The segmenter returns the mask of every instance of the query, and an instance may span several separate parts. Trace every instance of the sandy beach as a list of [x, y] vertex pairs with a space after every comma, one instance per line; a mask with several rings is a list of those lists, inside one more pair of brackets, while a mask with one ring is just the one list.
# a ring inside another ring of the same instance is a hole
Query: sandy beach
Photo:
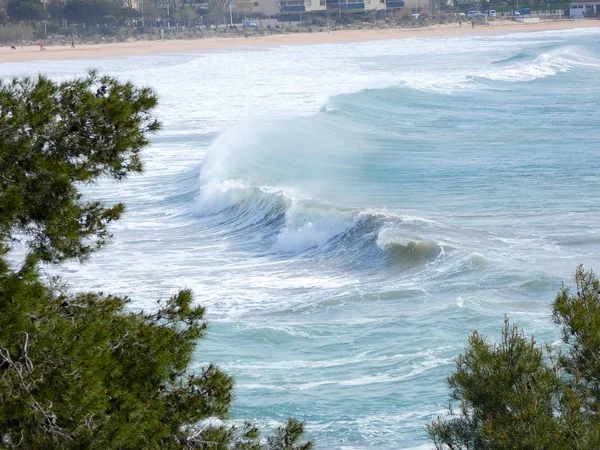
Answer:
[[0, 62], [15, 62], [35, 60], [62, 60], [82, 58], [95, 58], [142, 55], [167, 52], [181, 52], [264, 47], [265, 48], [286, 45], [303, 45], [411, 38], [459, 37], [457, 36], [504, 34], [595, 27], [600, 26], [600, 21], [589, 19], [576, 20], [544, 21], [532, 25], [509, 21], [499, 21], [486, 26], [477, 26], [473, 28], [466, 22], [461, 28], [456, 24], [434, 26], [425, 28], [402, 28], [355, 30], [342, 30], [326, 32], [277, 34], [245, 38], [241, 37], [213, 37], [190, 40], [158, 40], [154, 41], [144, 40], [122, 43], [78, 45], [75, 49], [68, 46], [47, 46], [46, 51], [40, 51], [38, 46], [25, 47], [14, 50], [7, 46], [0, 48]]

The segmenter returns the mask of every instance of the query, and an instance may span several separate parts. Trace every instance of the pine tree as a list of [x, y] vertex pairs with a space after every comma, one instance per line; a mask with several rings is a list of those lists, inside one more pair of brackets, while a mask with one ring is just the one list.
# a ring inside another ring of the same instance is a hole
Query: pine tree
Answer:
[[459, 411], [449, 408], [448, 414], [427, 425], [427, 431], [438, 449], [462, 450], [489, 449], [600, 449], [600, 283], [592, 271], [585, 271], [580, 265], [575, 274], [576, 296], [563, 286], [553, 303], [553, 318], [555, 323], [561, 325], [564, 344], [558, 353], [548, 345], [542, 348], [533, 338], [529, 339], [506, 319], [500, 342], [493, 346], [475, 330], [471, 335], [465, 353], [456, 360], [456, 371], [448, 377], [452, 400], [459, 403]]
[[[158, 101], [153, 91], [91, 72], [84, 78], [57, 83], [44, 76], [0, 82], [0, 445], [4, 448], [72, 449], [172, 449], [309, 450], [311, 443], [300, 443], [304, 426], [292, 418], [272, 436], [263, 440], [252, 422], [236, 428], [227, 424], [234, 380], [211, 363], [199, 373], [188, 373], [187, 367], [197, 343], [206, 330], [203, 308], [195, 304], [191, 291], [185, 290], [158, 305], [152, 312], [133, 312], [126, 307], [129, 299], [102, 293], [70, 293], [60, 278], [41, 277], [40, 264], [84, 259], [110, 241], [109, 224], [119, 218], [125, 208], [123, 204], [109, 205], [83, 197], [79, 187], [96, 182], [101, 176], [123, 181], [129, 174], [142, 172], [141, 150], [148, 144], [147, 135], [160, 129], [152, 113]], [[25, 258], [17, 261], [11, 247], [25, 248]]]

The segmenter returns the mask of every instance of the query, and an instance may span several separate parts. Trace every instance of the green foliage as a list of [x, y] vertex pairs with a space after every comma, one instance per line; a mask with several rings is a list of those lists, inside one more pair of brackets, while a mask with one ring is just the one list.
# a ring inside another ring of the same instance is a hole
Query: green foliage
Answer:
[[[60, 33], [62, 28], [60, 24], [55, 22], [47, 22], [45, 30], [47, 31], [47, 33], [51, 35]], [[42, 28], [44, 27], [39, 27]]]
[[71, 0], [64, 8], [64, 13], [70, 23], [77, 23], [89, 25], [103, 25], [103, 17], [108, 15], [117, 16], [121, 7], [120, 3], [115, 0]]
[[52, 22], [40, 22], [35, 25], [35, 29], [34, 38], [37, 40], [43, 40], [51, 36], [61, 35], [65, 35], [65, 29], [61, 27], [60, 23]]
[[[9, 23], [9, 19], [5, 9], [0, 7], [0, 25], [5, 26]], [[0, 42], [4, 42], [2, 40], [2, 36], [0, 36]]]
[[518, 442], [520, 448], [547, 448], [554, 440], [555, 425], [552, 413], [552, 394], [558, 385], [558, 379], [552, 370], [543, 364], [542, 351], [536, 347], [533, 338], [529, 340], [506, 320], [500, 344], [492, 346], [475, 331], [471, 334], [465, 354], [457, 358], [457, 370], [448, 379], [452, 399], [460, 402], [460, 413], [451, 415], [451, 419], [440, 419], [428, 428], [436, 444], [445, 443], [451, 448], [478, 449], [512, 448]]
[[61, 0], [53, 0], [46, 3], [46, 9], [49, 15], [49, 19], [57, 23], [61, 22], [64, 18], [64, 9], [65, 3]]
[[[196, 305], [190, 291], [183, 290], [165, 302], [159, 302], [152, 312], [135, 312], [125, 309], [129, 299], [98, 293], [70, 293], [59, 279], [40, 276], [39, 261], [58, 262], [74, 258], [83, 259], [109, 240], [108, 224], [119, 217], [124, 208], [121, 204], [110, 206], [83, 198], [77, 187], [107, 176], [119, 181], [143, 169], [139, 151], [148, 144], [147, 134], [160, 128], [151, 113], [158, 100], [152, 91], [91, 72], [85, 78], [57, 83], [41, 76], [36, 79], [16, 79], [0, 84], [0, 444], [3, 448], [122, 449], [309, 450], [311, 443], [297, 444], [304, 429], [301, 423], [291, 420], [274, 435], [263, 441], [252, 423], [239, 428], [226, 425], [232, 392], [232, 379], [211, 363], [196, 374], [187, 374], [187, 367], [196, 345], [205, 333], [204, 309]], [[27, 250], [23, 263], [8, 259], [10, 246], [18, 244]]]
[[141, 12], [136, 9], [129, 7], [124, 7], [119, 10], [119, 16], [122, 20], [126, 21], [128, 20], [140, 18], [142, 16]]
[[221, 23], [226, 21], [224, 19], [225, 14], [228, 9], [229, 5], [229, 0], [208, 0], [208, 5], [209, 15], [211, 22], [217, 26]]
[[180, 8], [176, 15], [177, 19], [183, 22], [191, 22], [191, 21], [199, 19], [200, 15], [197, 9], [194, 8], [189, 6], [185, 6], [187, 7]]
[[111, 27], [116, 27], [118, 24], [118, 20], [115, 16], [111, 15], [107, 15], [102, 18], [104, 25]]
[[43, 4], [38, 1], [32, 0], [12, 0], [7, 5], [7, 13], [11, 21], [17, 22], [22, 21], [39, 21], [47, 18], [47, 12], [43, 9]]
[[22, 40], [28, 41], [33, 39], [34, 31], [34, 27], [30, 24], [26, 24], [21, 23], [17, 24], [11, 24], [0, 26], [0, 43], [9, 43], [14, 44]]
[[[99, 202], [84, 200], [79, 190], [80, 185], [92, 183], [100, 176], [109, 176], [120, 181], [132, 172], [141, 172], [140, 150], [148, 143], [146, 133], [156, 131], [160, 126], [149, 114], [156, 104], [156, 97], [149, 88], [138, 89], [130, 83], [120, 83], [111, 77], [98, 77], [93, 71], [87, 77], [58, 84], [44, 77], [19, 79], [0, 83], [0, 168], [2, 175], [0, 182], [0, 238], [26, 242], [39, 259], [50, 262], [59, 262], [69, 258], [85, 259], [91, 252], [105, 244], [110, 237], [107, 227], [111, 221], [118, 219], [124, 208], [122, 203], [108, 207]], [[96, 96], [96, 90], [102, 85], [108, 86], [106, 95]]]
[[592, 422], [598, 423], [600, 418], [600, 282], [592, 271], [586, 271], [580, 266], [575, 273], [576, 295], [572, 295], [568, 289], [563, 287], [559, 293], [553, 305], [553, 318], [555, 323], [562, 326], [562, 337], [566, 353], [559, 355], [558, 365], [569, 375], [570, 387], [581, 401]]
[[459, 411], [449, 410], [448, 416], [440, 417], [426, 427], [437, 449], [584, 449], [600, 447], [600, 284], [592, 270], [585, 272], [580, 265], [575, 274], [577, 293], [574, 297], [566, 287], [561, 290], [555, 300], [553, 307], [554, 321], [562, 326], [566, 353], [560, 353], [556, 359], [550, 346], [546, 346], [545, 353], [532, 338], [528, 339], [506, 320], [500, 343], [493, 346], [475, 331], [471, 334], [465, 353], [458, 358], [456, 371], [448, 379], [452, 400], [459, 402]]

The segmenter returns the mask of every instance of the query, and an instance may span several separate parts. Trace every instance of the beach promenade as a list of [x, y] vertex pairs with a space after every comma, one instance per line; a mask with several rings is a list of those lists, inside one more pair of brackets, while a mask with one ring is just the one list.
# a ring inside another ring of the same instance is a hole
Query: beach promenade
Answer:
[[456, 37], [474, 35], [491, 35], [595, 27], [600, 26], [600, 21], [591, 19], [571, 20], [564, 20], [557, 21], [546, 21], [530, 24], [507, 21], [494, 22], [486, 26], [464, 26], [460, 27], [456, 24], [442, 25], [419, 28], [400, 28], [357, 30], [341, 30], [326, 32], [275, 34], [262, 36], [242, 37], [213, 37], [185, 40], [141, 40], [133, 42], [79, 45], [72, 49], [70, 45], [60, 46], [49, 46], [42, 52], [37, 44], [13, 50], [8, 46], [0, 48], [0, 62], [15, 62], [33, 60], [62, 60], [84, 58], [102, 58], [120, 56], [146, 55], [154, 53], [208, 51], [247, 48], [265, 48], [289, 45], [305, 45], [413, 38]]

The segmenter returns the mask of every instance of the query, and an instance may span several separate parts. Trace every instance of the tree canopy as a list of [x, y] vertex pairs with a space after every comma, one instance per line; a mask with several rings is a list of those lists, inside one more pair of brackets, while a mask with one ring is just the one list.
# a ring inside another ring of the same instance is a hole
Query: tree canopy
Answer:
[[48, 16], [44, 9], [43, 4], [38, 1], [32, 0], [11, 0], [7, 5], [7, 13], [11, 21], [17, 22], [22, 21], [40, 21], [46, 19]]
[[586, 271], [580, 265], [575, 274], [576, 295], [564, 286], [553, 303], [553, 321], [562, 327], [563, 346], [558, 352], [550, 346], [540, 347], [532, 337], [528, 338], [506, 319], [500, 342], [494, 346], [476, 331], [471, 334], [465, 353], [456, 360], [456, 370], [448, 379], [452, 400], [458, 403], [458, 411], [450, 409], [448, 413], [427, 426], [429, 434], [438, 449], [464, 450], [487, 449], [585, 449], [600, 448], [600, 284], [592, 270]]
[[[108, 225], [124, 212], [124, 204], [108, 205], [83, 197], [79, 187], [96, 182], [101, 176], [123, 181], [131, 173], [142, 172], [141, 150], [148, 144], [148, 134], [160, 129], [152, 112], [158, 100], [152, 90], [90, 72], [87, 77], [57, 83], [43, 76], [0, 82], [0, 442], [3, 448], [84, 449], [175, 449], [308, 450], [311, 443], [299, 443], [304, 425], [291, 419], [268, 439], [261, 439], [256, 427], [250, 422], [237, 427], [227, 424], [234, 380], [211, 363], [195, 374], [187, 371], [193, 350], [206, 331], [203, 308], [195, 304], [191, 291], [185, 290], [161, 302], [150, 312], [134, 312], [126, 308], [130, 299], [103, 293], [71, 292], [60, 278], [41, 276], [40, 263], [58, 263], [71, 259], [83, 260], [110, 240]], [[21, 260], [9, 251], [16, 246], [26, 254]]]
[[64, 8], [64, 13], [69, 22], [82, 23], [89, 25], [103, 25], [103, 18], [106, 16], [118, 16], [121, 8], [121, 4], [113, 0], [71, 0]]

